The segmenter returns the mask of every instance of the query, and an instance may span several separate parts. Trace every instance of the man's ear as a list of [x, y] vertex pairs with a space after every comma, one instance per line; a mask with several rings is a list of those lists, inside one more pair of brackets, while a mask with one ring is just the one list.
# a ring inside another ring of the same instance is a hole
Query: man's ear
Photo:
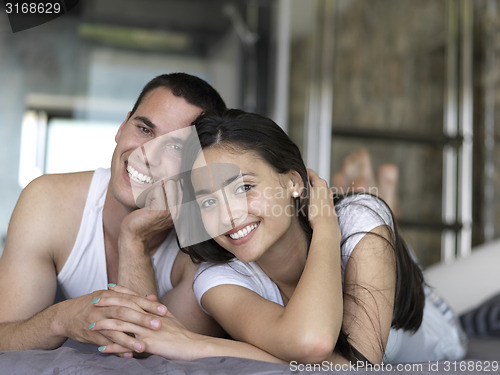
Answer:
[[119, 128], [115, 136], [115, 142], [118, 143], [118, 140], [121, 134], [123, 128], [129, 119], [131, 114], [131, 111], [129, 111], [126, 118], [122, 123]]

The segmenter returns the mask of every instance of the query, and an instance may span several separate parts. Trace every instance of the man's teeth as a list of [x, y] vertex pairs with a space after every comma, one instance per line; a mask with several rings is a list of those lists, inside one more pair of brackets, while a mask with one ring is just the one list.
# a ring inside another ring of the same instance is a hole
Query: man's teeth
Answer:
[[134, 181], [138, 183], [147, 184], [152, 184], [153, 180], [150, 176], [144, 175], [136, 170], [130, 165], [127, 165], [127, 171], [130, 178]]
[[255, 223], [250, 225], [249, 225], [244, 228], [240, 229], [239, 231], [235, 233], [229, 234], [229, 237], [236, 240], [245, 237], [251, 232], [259, 225]]

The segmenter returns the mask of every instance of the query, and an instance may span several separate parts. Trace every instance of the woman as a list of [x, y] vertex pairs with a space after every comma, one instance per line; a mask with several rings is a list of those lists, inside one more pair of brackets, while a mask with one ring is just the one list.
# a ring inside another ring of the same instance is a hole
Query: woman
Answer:
[[465, 350], [458, 327], [453, 327], [425, 296], [422, 274], [397, 231], [391, 212], [384, 202], [368, 194], [354, 195], [336, 201], [337, 217], [325, 183], [312, 170], [308, 175], [298, 149], [283, 131], [268, 118], [231, 109], [223, 116], [204, 116], [196, 124], [203, 155], [198, 155], [193, 165], [192, 182], [195, 194], [205, 183], [195, 172], [201, 167], [226, 163], [237, 164], [242, 175], [225, 187], [226, 195], [247, 200], [247, 213], [239, 215], [226, 208], [227, 198], [223, 200], [219, 191], [196, 194], [202, 219], [209, 234], [214, 233], [213, 239], [185, 249], [195, 261], [204, 262], [195, 278], [194, 288], [201, 305], [233, 338], [250, 343], [282, 359], [306, 362], [318, 362], [339, 355], [347, 360], [377, 363], [384, 361], [422, 361], [460, 358]]
[[[192, 189], [184, 196], [195, 196], [198, 216], [211, 239], [184, 249], [195, 262], [202, 262], [193, 283], [195, 293], [203, 309], [217, 321], [235, 341], [217, 341], [225, 344], [201, 348], [202, 338], [188, 334], [174, 320], [170, 326], [166, 321], [158, 332], [149, 332], [129, 326], [127, 330], [145, 341], [149, 353], [188, 359], [202, 356], [231, 355], [260, 359], [320, 363], [325, 360], [337, 363], [349, 361], [356, 363], [413, 362], [461, 358], [466, 352], [460, 329], [432, 303], [421, 272], [399, 234], [389, 208], [379, 198], [366, 194], [352, 195], [333, 199], [325, 181], [305, 168], [298, 148], [276, 124], [265, 117], [230, 109], [223, 116], [205, 115], [195, 122], [202, 151], [194, 153], [188, 163], [193, 166], [189, 179], [184, 182], [184, 189]], [[192, 216], [183, 212], [183, 227], [193, 228]], [[181, 351], [191, 354], [183, 356]]]

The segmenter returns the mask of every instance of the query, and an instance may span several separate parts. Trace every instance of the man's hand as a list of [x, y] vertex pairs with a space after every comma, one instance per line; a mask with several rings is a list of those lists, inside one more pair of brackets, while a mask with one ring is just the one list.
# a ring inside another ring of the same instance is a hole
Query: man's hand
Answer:
[[167, 181], [161, 180], [144, 192], [145, 198], [143, 198], [143, 208], [134, 211], [125, 217], [121, 225], [120, 241], [124, 241], [144, 244], [143, 251], [148, 252], [147, 246], [152, 238], [158, 234], [173, 227], [174, 222], [178, 218], [179, 212], [178, 208], [182, 200], [182, 193], [179, 181], [169, 180]]
[[94, 292], [88, 295], [62, 302], [55, 318], [60, 335], [67, 337], [79, 342], [97, 344], [101, 351], [110, 350], [115, 353], [143, 352], [147, 345], [141, 340], [127, 334], [128, 331], [111, 331], [99, 329], [96, 325], [102, 320], [111, 321], [119, 327], [132, 323], [140, 327], [156, 330], [161, 327], [160, 317], [167, 314], [167, 308], [152, 298], [144, 298], [124, 288], [110, 286], [111, 290], [103, 290]]

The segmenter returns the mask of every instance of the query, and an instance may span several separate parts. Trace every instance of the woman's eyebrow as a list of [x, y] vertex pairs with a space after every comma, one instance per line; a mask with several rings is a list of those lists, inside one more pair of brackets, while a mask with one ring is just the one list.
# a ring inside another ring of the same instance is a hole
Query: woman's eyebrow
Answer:
[[222, 182], [219, 189], [208, 189], [206, 188], [195, 191], [195, 196], [198, 196], [210, 194], [214, 192], [215, 190], [219, 190], [225, 187], [230, 184], [236, 180], [241, 176], [241, 177], [250, 176], [256, 176], [252, 173], [247, 173], [243, 174], [237, 174], [228, 178]]
[[[241, 174], [237, 174], [224, 180], [221, 185], [212, 184], [212, 189], [208, 188], [201, 189], [196, 191], [195, 194], [196, 196], [205, 195], [213, 193], [213, 192], [221, 189], [237, 179], [240, 175]], [[221, 186], [217, 189], [215, 189], [214, 186]]]

